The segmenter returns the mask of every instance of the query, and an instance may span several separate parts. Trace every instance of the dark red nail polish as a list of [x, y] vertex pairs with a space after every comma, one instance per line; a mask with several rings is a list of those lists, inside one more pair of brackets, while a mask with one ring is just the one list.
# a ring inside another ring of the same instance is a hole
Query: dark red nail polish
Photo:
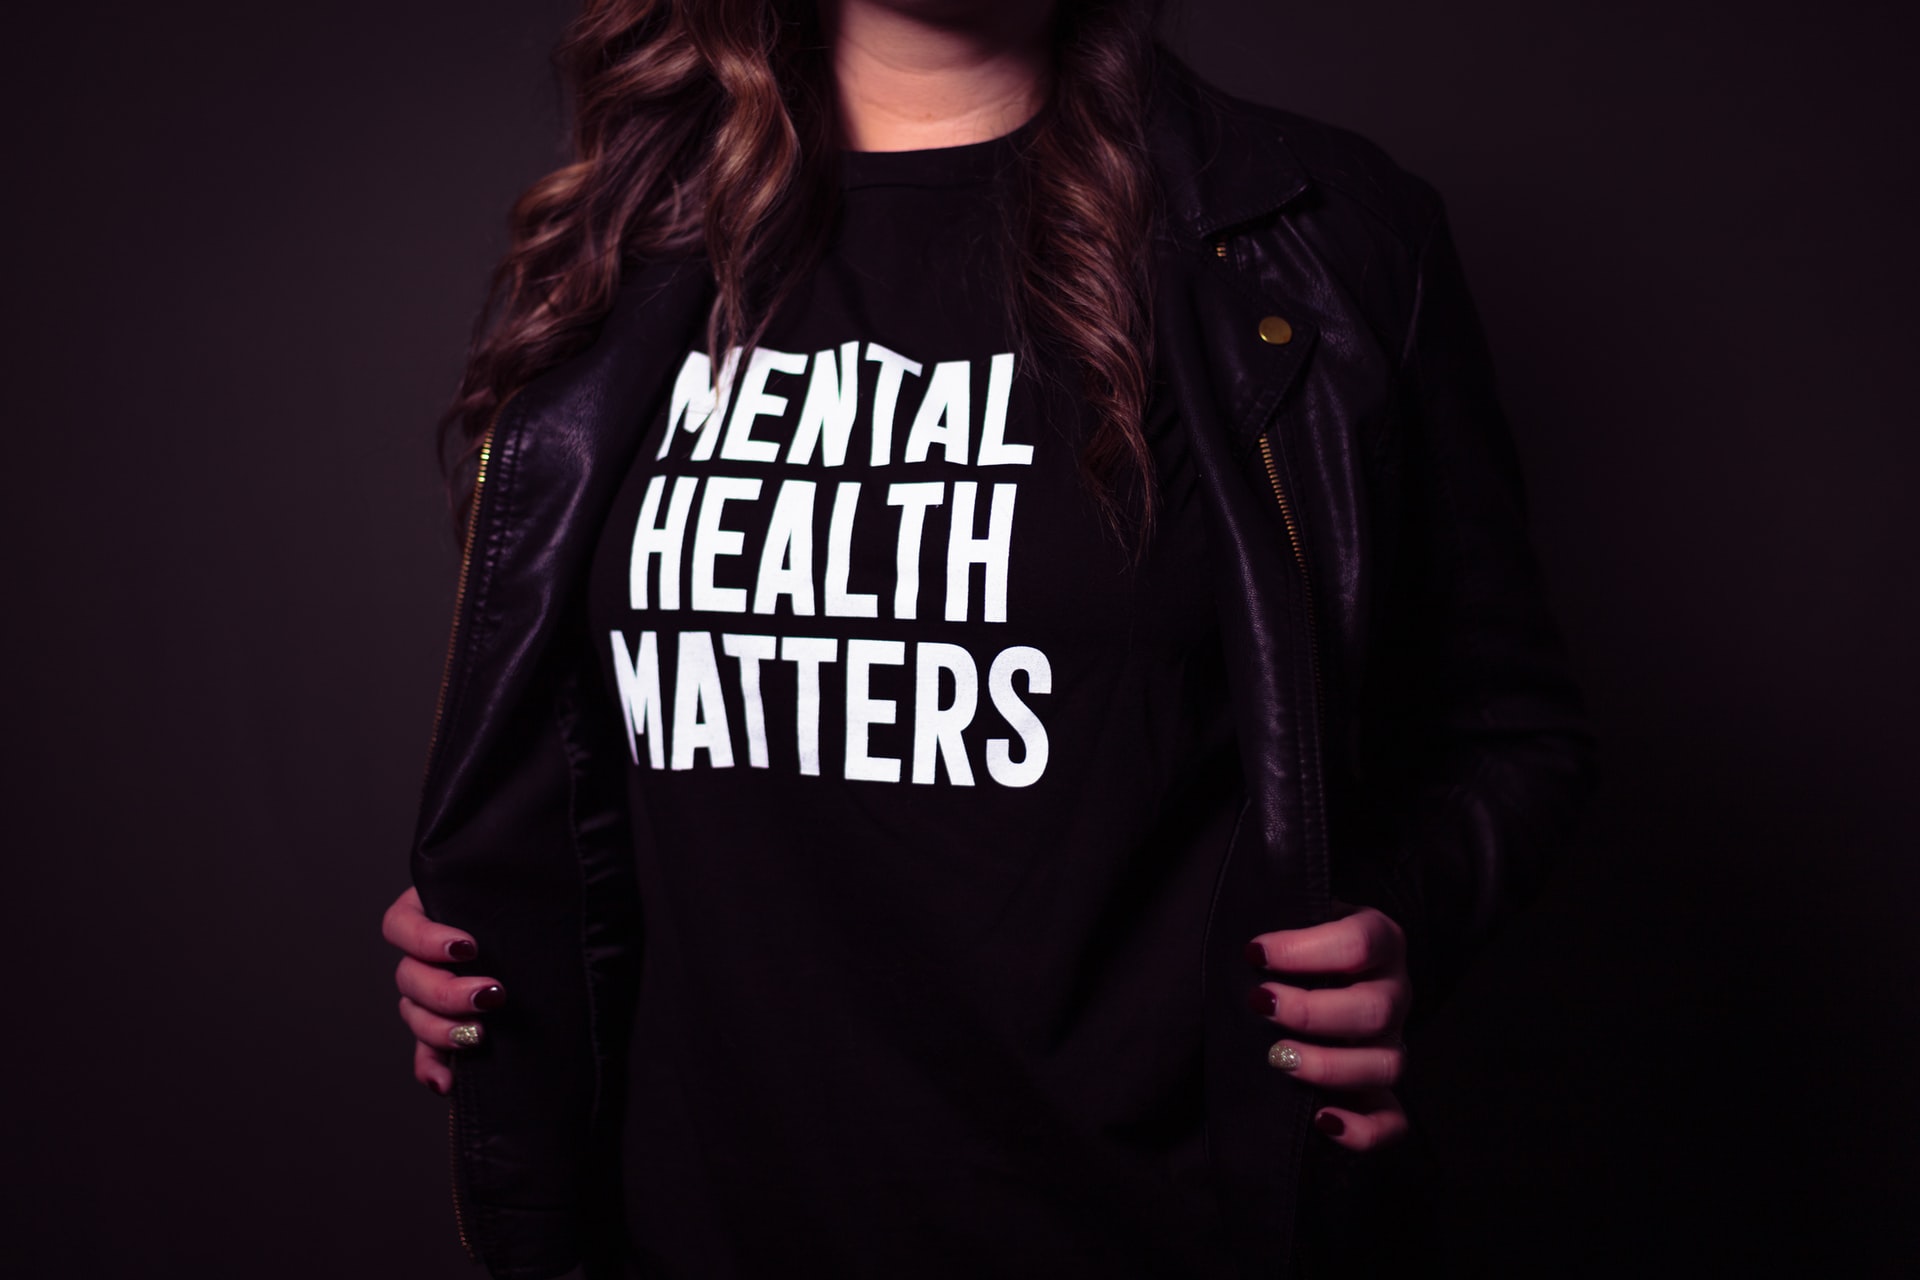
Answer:
[[449, 959], [456, 962], [471, 961], [477, 957], [477, 946], [469, 939], [457, 939], [448, 943], [446, 947], [446, 953]]
[[1265, 987], [1255, 987], [1249, 992], [1248, 1003], [1253, 1012], [1266, 1016], [1273, 1016], [1277, 1003], [1274, 993]]
[[1246, 960], [1252, 966], [1256, 968], [1267, 968], [1266, 954], [1263, 945], [1257, 942], [1248, 942], [1245, 952]]
[[430, 1079], [421, 1081], [428, 1090], [437, 1096], [443, 1096], [441, 1091], [437, 1083]]
[[474, 992], [471, 998], [471, 1004], [474, 1009], [481, 1011], [497, 1009], [505, 1003], [506, 997], [502, 988], [497, 984], [484, 987]]
[[1330, 1136], [1338, 1136], [1344, 1132], [1344, 1124], [1338, 1115], [1331, 1112], [1323, 1111], [1316, 1115], [1314, 1121], [1315, 1126], [1322, 1132]]

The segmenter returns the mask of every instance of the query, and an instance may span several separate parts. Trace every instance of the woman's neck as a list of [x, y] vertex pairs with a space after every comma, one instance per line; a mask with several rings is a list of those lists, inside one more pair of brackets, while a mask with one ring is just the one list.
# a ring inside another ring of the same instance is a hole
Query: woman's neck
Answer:
[[1029, 120], [1045, 101], [1050, 62], [1051, 0], [819, 0], [821, 20], [829, 42], [836, 85], [840, 145], [858, 151], [900, 151], [963, 145], [1002, 136]]

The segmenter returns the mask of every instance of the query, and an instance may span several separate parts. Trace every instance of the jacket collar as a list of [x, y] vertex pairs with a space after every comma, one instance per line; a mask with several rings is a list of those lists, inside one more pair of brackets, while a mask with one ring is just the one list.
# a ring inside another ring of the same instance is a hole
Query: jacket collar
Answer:
[[1204, 242], [1223, 229], [1253, 221], [1278, 210], [1306, 190], [1310, 179], [1284, 140], [1278, 123], [1269, 116], [1212, 88], [1164, 45], [1156, 44], [1147, 138], [1160, 175], [1169, 230]]

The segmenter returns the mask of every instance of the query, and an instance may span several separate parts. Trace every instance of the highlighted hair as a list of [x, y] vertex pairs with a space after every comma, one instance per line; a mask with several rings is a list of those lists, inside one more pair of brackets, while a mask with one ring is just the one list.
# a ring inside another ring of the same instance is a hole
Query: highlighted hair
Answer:
[[[614, 298], [623, 270], [652, 257], [704, 252], [718, 288], [706, 329], [709, 353], [756, 344], [776, 306], [824, 252], [836, 211], [834, 97], [826, 46], [810, 0], [587, 0], [555, 56], [572, 105], [571, 161], [533, 184], [511, 209], [509, 250], [495, 270], [456, 398], [440, 424], [459, 528], [472, 497], [472, 465], [482, 435], [510, 395], [544, 371], [591, 343]], [[1024, 368], [1089, 406], [1081, 469], [1108, 524], [1124, 536], [1130, 524], [1143, 545], [1153, 519], [1152, 463], [1143, 428], [1153, 368], [1147, 245], [1157, 216], [1144, 130], [1157, 0], [1056, 0], [1050, 97], [1018, 160], [1006, 229], [1007, 306]]]

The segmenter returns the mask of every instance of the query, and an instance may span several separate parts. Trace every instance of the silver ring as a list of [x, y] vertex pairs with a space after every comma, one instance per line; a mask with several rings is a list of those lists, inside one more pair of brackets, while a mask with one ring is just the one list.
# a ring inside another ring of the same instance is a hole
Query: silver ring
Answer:
[[1298, 1069], [1301, 1064], [1301, 1056], [1294, 1046], [1285, 1042], [1276, 1042], [1270, 1048], [1267, 1054], [1268, 1064], [1278, 1069], [1292, 1071]]
[[474, 1022], [455, 1024], [449, 1031], [449, 1039], [454, 1048], [467, 1049], [475, 1047], [481, 1042], [483, 1034], [481, 1024]]

